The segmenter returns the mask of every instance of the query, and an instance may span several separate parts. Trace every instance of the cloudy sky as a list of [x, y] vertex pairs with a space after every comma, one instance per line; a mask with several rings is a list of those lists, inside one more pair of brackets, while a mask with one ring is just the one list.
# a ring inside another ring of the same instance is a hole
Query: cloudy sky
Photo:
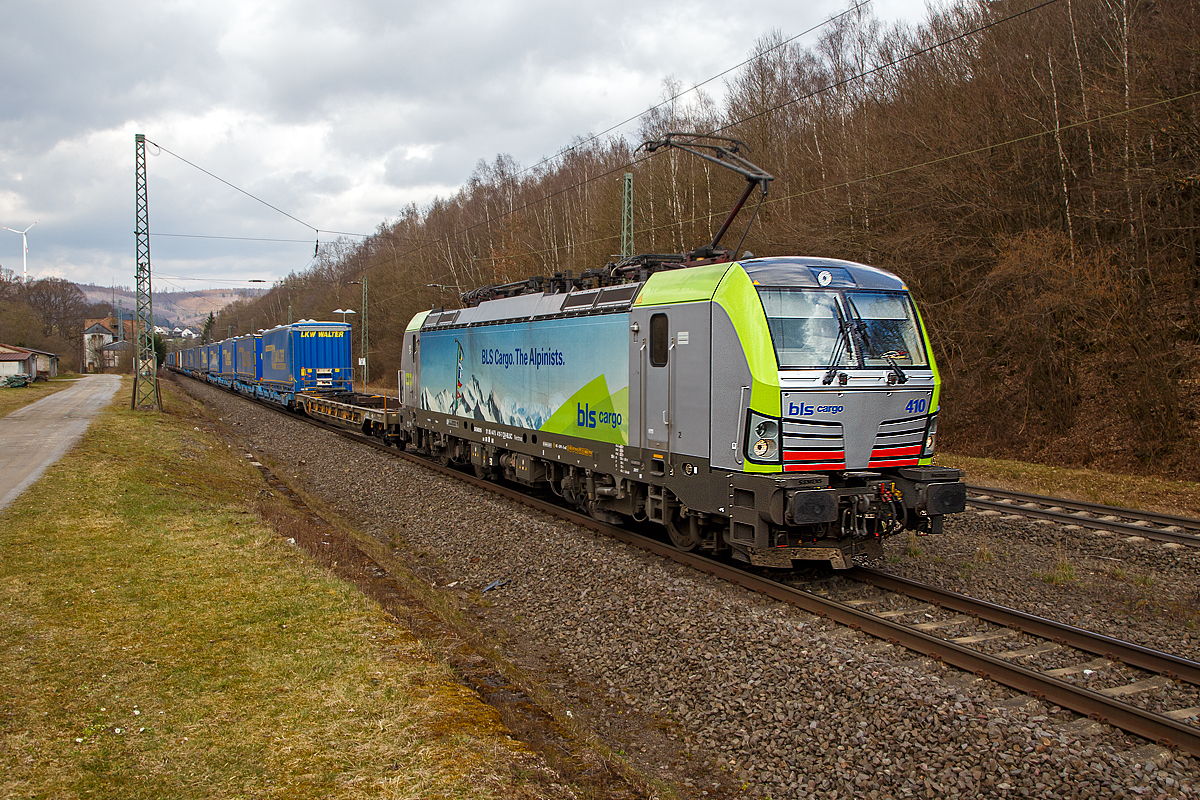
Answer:
[[[29, 230], [28, 275], [131, 287], [135, 284], [134, 134], [142, 133], [169, 153], [147, 148], [151, 250], [155, 292], [241, 285], [253, 277], [271, 283], [308, 265], [316, 238], [334, 239], [333, 231], [369, 233], [404, 206], [452, 194], [482, 160], [507, 152], [525, 167], [559, 151], [577, 137], [606, 130], [657, 103], [667, 76], [691, 87], [745, 60], [757, 39], [774, 29], [789, 38], [846, 9], [848, 0], [759, 0], [755, 2], [628, 0], [587, 3], [541, 0], [447, 0], [400, 3], [372, 0], [248, 2], [244, 0], [49, 1], [5, 4], [0, 34], [0, 226]], [[917, 22], [926, 16], [924, 0], [869, 0], [871, 12], [883, 22]], [[0, 266], [21, 273], [21, 236], [0, 229]], [[172, 155], [187, 160], [295, 217], [272, 210]], [[705, 88], [719, 97], [721, 81]]]

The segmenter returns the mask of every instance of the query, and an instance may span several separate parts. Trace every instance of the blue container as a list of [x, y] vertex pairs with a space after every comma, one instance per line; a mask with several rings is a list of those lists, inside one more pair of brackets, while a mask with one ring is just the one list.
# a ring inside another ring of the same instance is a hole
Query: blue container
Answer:
[[344, 323], [307, 321], [278, 327], [262, 334], [261, 382], [265, 386], [288, 392], [315, 391], [353, 391], [352, 378], [350, 325]]
[[220, 343], [213, 343], [205, 346], [208, 358], [206, 372], [210, 375], [219, 376], [221, 372], [221, 350]]
[[220, 367], [219, 374], [224, 378], [232, 380], [236, 374], [236, 339], [231, 338], [225, 340], [220, 343]]
[[256, 383], [261, 380], [262, 342], [262, 337], [258, 335], [250, 335], [236, 338], [234, 350], [235, 365], [234, 374], [239, 381], [246, 383]]

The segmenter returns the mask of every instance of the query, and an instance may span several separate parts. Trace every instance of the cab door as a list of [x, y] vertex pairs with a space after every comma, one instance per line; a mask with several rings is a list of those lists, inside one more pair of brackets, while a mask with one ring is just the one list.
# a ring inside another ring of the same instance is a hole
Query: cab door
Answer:
[[398, 376], [399, 380], [401, 402], [405, 406], [412, 408], [420, 408], [420, 330], [407, 331], [404, 338], [401, 368]]
[[[669, 448], [673, 426], [673, 340], [670, 334], [669, 310], [661, 307], [637, 309], [631, 312], [630, 364], [635, 365], [634, 370], [630, 413], [631, 417], [630, 444], [644, 450], [655, 450], [665, 454]], [[648, 453], [643, 453], [643, 460], [650, 458]]]

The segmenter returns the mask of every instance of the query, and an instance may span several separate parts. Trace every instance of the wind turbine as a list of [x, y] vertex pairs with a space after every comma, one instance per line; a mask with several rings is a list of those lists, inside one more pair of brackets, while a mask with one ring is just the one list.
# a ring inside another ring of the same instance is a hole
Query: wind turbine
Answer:
[[27, 261], [28, 249], [26, 233], [41, 220], [37, 220], [23, 231], [19, 231], [5, 226], [0, 226], [7, 230], [18, 233], [22, 236], [23, 248], [23, 283], [27, 284]]

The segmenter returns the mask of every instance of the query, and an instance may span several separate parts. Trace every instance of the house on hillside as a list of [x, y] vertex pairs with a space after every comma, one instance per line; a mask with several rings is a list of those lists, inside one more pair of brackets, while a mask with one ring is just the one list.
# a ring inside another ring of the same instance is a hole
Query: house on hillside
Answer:
[[102, 368], [106, 370], [116, 370], [121, 366], [123, 357], [131, 364], [133, 344], [129, 339], [113, 342], [100, 348]]
[[116, 351], [109, 351], [109, 356], [104, 356], [104, 348], [115, 343], [131, 341], [134, 337], [134, 323], [132, 319], [122, 319], [124, 331], [119, 330], [117, 320], [110, 314], [106, 318], [85, 320], [83, 336], [84, 354], [84, 368], [86, 372], [98, 372], [117, 365]]

